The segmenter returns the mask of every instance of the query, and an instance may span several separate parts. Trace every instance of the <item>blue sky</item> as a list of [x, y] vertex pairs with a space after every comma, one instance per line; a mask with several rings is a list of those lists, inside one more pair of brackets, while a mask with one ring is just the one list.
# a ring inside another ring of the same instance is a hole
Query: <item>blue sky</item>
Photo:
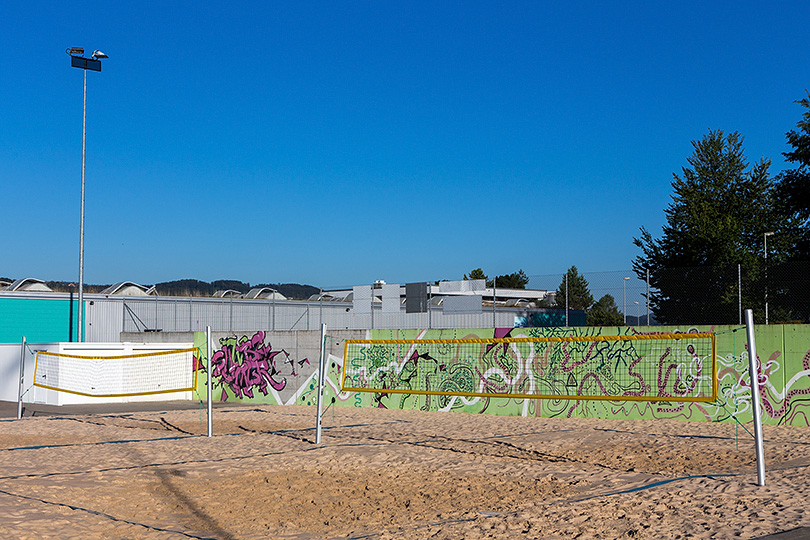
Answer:
[[71, 67], [65, 49], [72, 46], [108, 53], [101, 73], [88, 72], [85, 282], [99, 284], [128, 280], [146, 284], [184, 278], [306, 283], [330, 289], [384, 279], [390, 283], [459, 278], [478, 266], [491, 276], [523, 269], [528, 275], [561, 274], [573, 264], [584, 272], [628, 269], [638, 252], [631, 242], [643, 225], [659, 236], [674, 174], [682, 170], [694, 141], [711, 129], [741, 132], [749, 161], [770, 157], [773, 175], [784, 169], [785, 133], [794, 127], [804, 109], [795, 104], [810, 86], [807, 57], [810, 8], [805, 1], [764, 4], [759, 2], [206, 2], [5, 2], [0, 7], [0, 104], [0, 186], [2, 190], [0, 277], [77, 280], [81, 162], [82, 71]]

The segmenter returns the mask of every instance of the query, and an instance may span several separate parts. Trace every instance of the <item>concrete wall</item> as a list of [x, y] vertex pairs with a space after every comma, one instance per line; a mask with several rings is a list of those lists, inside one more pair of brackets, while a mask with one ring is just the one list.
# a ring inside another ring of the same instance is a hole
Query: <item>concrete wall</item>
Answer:
[[[547, 328], [499, 329], [497, 336], [524, 337], [559, 335], [616, 335], [640, 333], [709, 331], [717, 333], [719, 395], [716, 403], [538, 400], [503, 398], [465, 398], [377, 393], [340, 392], [344, 360], [344, 340], [349, 339], [377, 339], [410, 338], [420, 335], [424, 339], [471, 337], [490, 339], [495, 335], [493, 329], [469, 330], [330, 330], [327, 335], [327, 365], [326, 400], [340, 406], [354, 406], [456, 411], [508, 415], [559, 417], [569, 416], [638, 419], [667, 418], [700, 421], [752, 421], [745, 329], [735, 326], [684, 328], [669, 327]], [[320, 331], [272, 332], [260, 330], [246, 333], [214, 333], [213, 376], [215, 399], [219, 401], [270, 404], [314, 404], [316, 395]], [[810, 426], [810, 325], [771, 325], [756, 327], [763, 423]], [[0, 345], [0, 400], [16, 401], [20, 344]], [[182, 343], [193, 339], [194, 345], [205, 351], [205, 332], [189, 333], [143, 333], [124, 335], [124, 339], [134, 337], [159, 343], [167, 339]], [[206, 365], [200, 365], [197, 392], [202, 399], [206, 396]], [[31, 388], [33, 356], [29, 353], [27, 360], [26, 388]], [[507, 362], [520, 362], [521, 358], [506, 358]], [[48, 344], [30, 345], [32, 350]]]

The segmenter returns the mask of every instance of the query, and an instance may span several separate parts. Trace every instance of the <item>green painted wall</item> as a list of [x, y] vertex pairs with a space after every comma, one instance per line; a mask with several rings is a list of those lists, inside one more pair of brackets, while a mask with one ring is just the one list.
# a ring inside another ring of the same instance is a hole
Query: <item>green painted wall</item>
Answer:
[[[698, 421], [738, 421], [744, 423], [752, 421], [745, 327], [720, 326], [685, 328], [670, 327], [556, 328], [520, 328], [499, 330], [498, 337], [509, 331], [509, 337], [568, 335], [614, 335], [659, 332], [716, 332], [718, 340], [718, 400], [714, 403], [540, 400], [503, 398], [471, 398], [373, 393], [341, 393], [340, 386], [343, 360], [340, 331], [329, 337], [330, 356], [327, 365], [326, 402], [344, 406], [442, 410], [503, 415], [637, 419], [665, 418]], [[307, 358], [298, 358], [290, 354], [283, 343], [273, 343], [258, 333], [236, 337], [217, 345], [220, 370], [215, 372], [215, 399], [222, 399], [224, 388], [226, 399], [260, 403], [315, 404], [317, 377], [317, 358], [310, 353]], [[760, 367], [759, 376], [763, 423], [810, 426], [810, 325], [772, 325], [757, 327], [755, 334]], [[374, 330], [367, 333], [371, 339], [409, 339], [420, 335], [425, 339], [493, 338], [493, 329], [464, 330]], [[204, 347], [204, 333], [195, 335], [195, 345]], [[204, 395], [205, 376], [199, 377], [200, 395]], [[283, 389], [274, 392], [273, 385]]]

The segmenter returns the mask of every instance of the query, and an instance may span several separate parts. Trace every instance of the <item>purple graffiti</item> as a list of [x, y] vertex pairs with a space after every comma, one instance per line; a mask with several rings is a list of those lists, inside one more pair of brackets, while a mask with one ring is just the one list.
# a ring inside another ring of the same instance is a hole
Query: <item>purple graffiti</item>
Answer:
[[[233, 337], [219, 340], [222, 346], [212, 357], [212, 377], [217, 377], [223, 386], [222, 401], [226, 401], [228, 397], [224, 387], [228, 386], [237, 398], [254, 397], [254, 387], [265, 396], [268, 392], [268, 386], [277, 391], [284, 390], [287, 380], [280, 373], [276, 363], [280, 358], [284, 358], [284, 363], [290, 363], [294, 369], [294, 364], [285, 350], [273, 351], [269, 344], [265, 345], [265, 331], [258, 331], [250, 338], [244, 336], [240, 339]], [[305, 359], [299, 365], [309, 361]]]

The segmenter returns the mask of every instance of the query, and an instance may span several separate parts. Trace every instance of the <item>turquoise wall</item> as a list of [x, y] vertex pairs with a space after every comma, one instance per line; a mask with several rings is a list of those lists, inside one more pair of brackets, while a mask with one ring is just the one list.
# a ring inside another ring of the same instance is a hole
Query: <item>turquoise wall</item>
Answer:
[[[57, 342], [75, 341], [76, 336], [77, 314], [78, 301], [72, 302], [73, 312], [71, 319], [71, 301], [66, 299], [5, 298], [0, 297], [0, 343], [20, 343], [24, 335], [30, 343]], [[73, 324], [72, 339], [70, 332], [70, 320]]]

